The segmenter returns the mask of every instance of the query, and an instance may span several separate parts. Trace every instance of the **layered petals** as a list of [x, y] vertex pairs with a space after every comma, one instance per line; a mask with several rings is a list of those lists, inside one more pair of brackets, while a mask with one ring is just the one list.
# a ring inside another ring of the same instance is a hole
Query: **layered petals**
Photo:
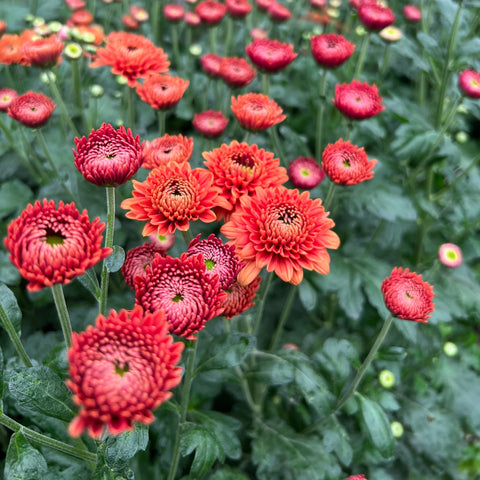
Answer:
[[337, 84], [335, 90], [335, 97], [333, 100], [335, 107], [339, 110], [341, 114], [352, 120], [361, 120], [370, 118], [382, 112], [385, 108], [382, 102], [383, 98], [379, 96], [378, 89], [375, 84], [371, 85], [354, 80], [349, 84]]

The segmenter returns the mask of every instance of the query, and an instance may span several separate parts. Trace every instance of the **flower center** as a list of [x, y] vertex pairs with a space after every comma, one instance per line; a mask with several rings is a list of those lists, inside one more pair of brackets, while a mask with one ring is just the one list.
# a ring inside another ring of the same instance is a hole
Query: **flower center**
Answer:
[[52, 246], [58, 245], [62, 245], [64, 244], [64, 240], [66, 237], [59, 232], [57, 232], [51, 228], [47, 228], [46, 231], [45, 235], [45, 239], [46, 243]]
[[205, 265], [207, 270], [208, 271], [212, 270], [215, 266], [216, 265], [215, 261], [211, 260], [212, 259], [208, 259], [205, 261]]
[[116, 363], [115, 366], [115, 373], [121, 377], [123, 377], [125, 373], [127, 373], [129, 370], [129, 366], [127, 362], [123, 363], [125, 364]]
[[297, 216], [296, 212], [292, 209], [291, 208], [281, 207], [278, 212], [278, 214], [277, 219], [281, 222], [286, 225], [290, 225], [294, 222], [297, 217]]
[[172, 298], [172, 301], [176, 303], [177, 303], [184, 300], [184, 297], [179, 293]]
[[255, 167], [255, 163], [252, 157], [243, 153], [238, 153], [240, 154], [236, 154], [232, 155], [232, 162], [242, 167], [249, 168]]

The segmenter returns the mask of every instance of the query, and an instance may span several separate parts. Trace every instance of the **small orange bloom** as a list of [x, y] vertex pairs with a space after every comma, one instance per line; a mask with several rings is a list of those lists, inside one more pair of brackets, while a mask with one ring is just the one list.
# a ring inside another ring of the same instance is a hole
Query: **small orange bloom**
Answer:
[[22, 49], [23, 56], [29, 64], [36, 66], [44, 66], [48, 67], [59, 63], [62, 52], [65, 44], [55, 35], [52, 35], [46, 38], [40, 38], [24, 43]]
[[189, 161], [193, 152], [193, 139], [180, 134], [175, 136], [165, 134], [165, 135], [152, 141], [153, 142], [146, 141], [143, 149], [142, 158], [143, 162], [142, 167], [150, 170], [161, 165], [171, 162], [181, 163]]
[[149, 104], [152, 108], [164, 110], [174, 107], [181, 99], [189, 85], [189, 81], [181, 78], [168, 75], [152, 74], [143, 83], [143, 85], [138, 85], [136, 88], [137, 93], [144, 102]]
[[4, 34], [0, 39], [0, 64], [18, 64], [29, 65], [28, 61], [23, 54], [22, 48], [25, 43], [32, 40], [36, 35], [33, 30], [25, 30], [20, 36], [15, 34]]

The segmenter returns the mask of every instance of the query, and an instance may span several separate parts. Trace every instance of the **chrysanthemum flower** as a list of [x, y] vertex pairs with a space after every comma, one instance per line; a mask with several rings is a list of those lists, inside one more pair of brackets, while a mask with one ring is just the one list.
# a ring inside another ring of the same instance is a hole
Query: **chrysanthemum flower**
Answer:
[[458, 84], [461, 91], [467, 96], [471, 98], [480, 98], [480, 72], [473, 70], [467, 68], [467, 69], [461, 72], [458, 77]]
[[335, 97], [332, 101], [341, 114], [351, 119], [360, 120], [366, 119], [376, 115], [386, 109], [382, 103], [383, 97], [379, 97], [377, 85], [371, 85], [354, 80], [349, 84], [337, 84], [335, 90]]
[[213, 77], [220, 77], [220, 66], [224, 57], [211, 53], [207, 53], [200, 58], [201, 65], [204, 72]]
[[388, 26], [383, 29], [379, 32], [379, 36], [384, 40], [388, 42], [394, 42], [398, 41], [402, 38], [403, 34], [401, 30], [398, 28], [394, 26]]
[[220, 196], [220, 189], [214, 186], [212, 173], [205, 169], [198, 168], [192, 170], [189, 162], [181, 163], [171, 163], [162, 165], [152, 170], [144, 182], [133, 181], [133, 198], [126, 199], [120, 204], [123, 209], [130, 210], [126, 214], [127, 218], [148, 222], [142, 232], [145, 237], [155, 233], [164, 235], [174, 233], [176, 229], [184, 231], [188, 230], [190, 221], [201, 221], [208, 223], [215, 221], [216, 216], [212, 209], [218, 206], [229, 206], [228, 202]]
[[247, 54], [255, 66], [256, 66], [261, 70], [270, 73], [274, 73], [283, 69], [293, 61], [298, 55], [298, 54], [293, 51], [293, 45], [279, 42], [278, 40], [266, 39], [256, 39], [245, 48]]
[[274, 157], [273, 153], [258, 148], [256, 144], [250, 145], [244, 142], [240, 143], [235, 140], [228, 144], [224, 144], [210, 152], [203, 152], [204, 164], [214, 174], [214, 184], [221, 189], [222, 195], [229, 203], [229, 209], [216, 208], [217, 219], [228, 218], [237, 205], [241, 197], [245, 195], [253, 195], [257, 186], [266, 187], [280, 186], [288, 180], [286, 169], [281, 167], [279, 159]]
[[106, 39], [106, 46], [97, 49], [94, 61], [90, 65], [91, 69], [102, 66], [110, 66], [112, 74], [121, 75], [127, 78], [128, 86], [133, 87], [137, 84], [137, 78], [144, 78], [153, 73], [165, 73], [168, 69], [170, 63], [162, 48], [157, 47], [148, 39], [144, 36], [132, 33], [120, 32], [111, 32]]
[[246, 86], [252, 82], [256, 75], [256, 71], [244, 58], [230, 57], [222, 59], [220, 66], [219, 73], [220, 78], [227, 84], [232, 87], [236, 87], [237, 88]]
[[156, 74], [152, 74], [144, 81], [142, 85], [138, 85], [136, 88], [137, 93], [144, 102], [149, 104], [152, 108], [164, 110], [174, 107], [181, 99], [189, 85], [189, 81], [181, 78], [168, 75]]
[[376, 4], [377, 2], [377, 0], [349, 0], [349, 5], [355, 9], [357, 10], [364, 4]]
[[221, 111], [215, 112], [211, 110], [201, 112], [195, 114], [193, 119], [192, 124], [195, 130], [202, 135], [208, 138], [214, 138], [218, 137], [223, 134], [229, 122], [229, 120], [225, 117]]
[[164, 312], [160, 311], [153, 313], [144, 312], [139, 306], [131, 311], [122, 310], [118, 313], [112, 309], [107, 318], [102, 315], [98, 316], [94, 326], [88, 326], [86, 330], [80, 334], [73, 332], [72, 345], [68, 352], [69, 372], [70, 378], [66, 383], [73, 393], [73, 401], [82, 408], [69, 425], [69, 434], [74, 437], [79, 437], [86, 429], [92, 438], [99, 438], [107, 427], [112, 436], [134, 429], [134, 422], [149, 424], [155, 419], [151, 412], [173, 395], [169, 390], [180, 384], [182, 368], [176, 366], [180, 360], [184, 345], [180, 342], [175, 343], [169, 334]]
[[221, 290], [218, 275], [208, 275], [202, 255], [190, 256], [184, 253], [178, 258], [156, 256], [150, 267], [146, 267], [146, 277], [136, 277], [135, 287], [136, 293], [136, 302], [148, 311], [155, 312], [163, 309], [169, 326], [170, 333], [192, 340], [196, 339], [195, 334], [204, 328], [206, 322], [221, 314], [223, 310], [222, 304], [227, 294]]
[[290, 19], [292, 15], [291, 11], [286, 7], [284, 5], [280, 4], [275, 1], [273, 1], [269, 6], [267, 10], [268, 15], [275, 21], [279, 22], [283, 22]]
[[200, 25], [201, 24], [201, 20], [199, 16], [195, 13], [188, 10], [185, 14], [184, 20], [187, 25], [191, 27], [196, 27]]
[[434, 304], [432, 301], [434, 296], [433, 287], [425, 281], [422, 281], [422, 276], [410, 271], [407, 267], [404, 271], [401, 267], [395, 267], [392, 271], [391, 275], [383, 281], [381, 288], [386, 306], [394, 316], [402, 319], [424, 323], [428, 323], [427, 319], [434, 310]]
[[89, 25], [93, 22], [94, 18], [92, 14], [92, 13], [87, 10], [76, 10], [78, 11], [74, 11], [71, 15], [70, 20], [74, 25], [84, 25], [88, 26]]
[[345, 479], [346, 480], [367, 480], [365, 476], [362, 474], [358, 475], [351, 476]]
[[265, 266], [268, 272], [274, 271], [282, 280], [297, 285], [303, 280], [303, 269], [312, 270], [322, 274], [328, 274], [330, 258], [326, 248], [337, 249], [340, 243], [338, 235], [330, 230], [335, 223], [328, 218], [320, 199], [311, 199], [308, 191], [299, 194], [298, 190], [292, 190], [281, 187], [273, 187], [267, 189], [257, 188], [254, 196], [245, 196], [240, 199], [240, 204], [230, 218], [221, 228], [221, 233], [231, 240], [237, 254], [246, 264], [237, 277], [240, 284], [249, 285]]
[[243, 18], [247, 16], [252, 10], [252, 6], [248, 0], [226, 0], [226, 5], [228, 14], [235, 18]]
[[137, 21], [131, 14], [127, 14], [122, 16], [122, 22], [126, 29], [137, 31], [140, 27], [140, 22]]
[[249, 131], [256, 132], [263, 131], [285, 120], [286, 116], [282, 114], [283, 110], [274, 100], [265, 95], [258, 93], [249, 93], [231, 98], [232, 103], [231, 108], [237, 120], [243, 128]]
[[17, 92], [15, 90], [8, 88], [5, 87], [0, 89], [0, 111], [7, 111], [12, 102], [19, 96]]
[[141, 23], [145, 22], [149, 19], [149, 15], [148, 11], [144, 9], [144, 8], [137, 5], [131, 5], [130, 7], [130, 11], [131, 15], [135, 18], [135, 20]]
[[325, 172], [318, 164], [313, 157], [299, 157], [290, 163], [288, 169], [288, 175], [290, 181], [294, 187], [309, 190], [314, 188], [322, 182], [325, 176]]
[[57, 209], [54, 202], [44, 199], [42, 203], [36, 201], [33, 205], [29, 204], [19, 217], [11, 222], [7, 230], [7, 236], [4, 241], [6, 247], [10, 254], [10, 260], [18, 269], [20, 273], [28, 282], [27, 289], [31, 291], [37, 291], [45, 287], [50, 287], [55, 284], [69, 284], [73, 278], [84, 274], [86, 270], [92, 267], [111, 253], [111, 248], [101, 248], [102, 235], [105, 225], [97, 217], [93, 222], [89, 221], [86, 209], [80, 214], [73, 203], [65, 205], [61, 200]]
[[5, 34], [0, 37], [0, 64], [16, 64], [29, 65], [28, 61], [23, 54], [23, 45], [37, 36], [33, 30], [25, 30], [20, 36], [16, 34]]
[[352, 56], [356, 46], [341, 35], [335, 34], [323, 34], [311, 37], [311, 51], [314, 58], [318, 65], [329, 68], [340, 66]]
[[216, 25], [223, 19], [227, 12], [227, 7], [222, 3], [212, 0], [202, 0], [195, 8], [195, 12], [200, 18], [202, 22], [207, 25]]
[[64, 47], [64, 43], [55, 35], [52, 35], [46, 38], [40, 38], [24, 43], [22, 49], [23, 55], [31, 65], [43, 67], [43, 66], [48, 67], [52, 66], [58, 63]]
[[226, 290], [227, 296], [222, 305], [224, 308], [223, 314], [229, 321], [235, 316], [239, 315], [254, 305], [253, 301], [260, 286], [262, 278], [258, 275], [252, 282], [247, 285], [242, 285], [235, 281], [231, 287]]
[[263, 39], [267, 38], [267, 31], [264, 29], [258, 27], [254, 27], [250, 32], [251, 37], [255, 40], [258, 39]]
[[56, 106], [50, 98], [41, 93], [30, 91], [19, 96], [14, 100], [11, 103], [8, 109], [8, 115], [24, 125], [31, 128], [38, 128], [44, 125], [50, 118]]
[[86, 4], [87, 3], [83, 0], [65, 0], [66, 5], [67, 5], [70, 10], [79, 10], [85, 8]]
[[358, 146], [352, 144], [348, 141], [344, 141], [340, 138], [336, 143], [327, 145], [322, 155], [322, 167], [330, 179], [336, 184], [352, 186], [372, 178], [374, 174], [373, 169], [377, 162], [376, 159], [369, 160], [363, 147], [359, 148]]
[[175, 136], [166, 134], [165, 135], [152, 141], [153, 142], [146, 141], [142, 153], [142, 167], [150, 170], [163, 164], [166, 164], [170, 162], [183, 163], [189, 161], [193, 152], [193, 139], [180, 134]]
[[117, 186], [125, 183], [136, 174], [142, 163], [141, 155], [143, 146], [140, 141], [139, 136], [134, 137], [130, 129], [126, 130], [122, 125], [117, 131], [112, 125], [104, 123], [98, 130], [92, 130], [88, 137], [75, 138], [76, 150], [73, 150], [75, 166], [87, 181], [99, 186]]
[[170, 22], [177, 23], [175, 22], [180, 22], [184, 17], [185, 16], [185, 12], [184, 8], [180, 5], [176, 4], [166, 4], [164, 7], [163, 11], [165, 19]]
[[268, 11], [268, 8], [276, 1], [274, 0], [256, 0], [256, 3], [259, 9], [266, 11]]
[[383, 6], [377, 3], [363, 3], [358, 9], [358, 16], [361, 23], [370, 30], [380, 30], [394, 23], [395, 19], [395, 16], [393, 12], [390, 8]]
[[422, 14], [420, 9], [414, 5], [407, 5], [403, 8], [402, 12], [405, 18], [410, 21], [413, 22], [418, 22], [422, 19]]
[[439, 259], [442, 264], [448, 267], [454, 268], [460, 266], [462, 262], [462, 252], [460, 248], [456, 245], [452, 243], [446, 243], [441, 245], [439, 249], [438, 254]]
[[224, 245], [221, 239], [212, 234], [206, 239], [200, 240], [200, 234], [190, 242], [186, 252], [188, 256], [202, 254], [208, 276], [209, 275], [217, 274], [221, 290], [225, 290], [231, 287], [241, 269], [244, 265], [235, 253], [235, 249], [232, 245]]
[[142, 245], [133, 248], [127, 251], [124, 263], [121, 268], [121, 272], [127, 285], [134, 289], [134, 280], [137, 275], [145, 276], [145, 270], [147, 265], [150, 265], [157, 254], [165, 256], [165, 251], [163, 248], [159, 248], [156, 244], [147, 242]]
[[157, 247], [165, 252], [173, 246], [175, 242], [175, 234], [160, 235], [158, 234], [153, 234], [149, 236], [149, 238], [150, 242]]

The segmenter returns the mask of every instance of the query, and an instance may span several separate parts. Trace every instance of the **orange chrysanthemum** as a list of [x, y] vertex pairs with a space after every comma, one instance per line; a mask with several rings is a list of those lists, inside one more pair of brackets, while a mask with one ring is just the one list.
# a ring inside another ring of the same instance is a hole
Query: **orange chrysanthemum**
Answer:
[[70, 378], [66, 383], [73, 393], [73, 401], [82, 408], [69, 425], [69, 434], [74, 437], [79, 437], [86, 429], [92, 438], [99, 438], [107, 427], [110, 434], [115, 435], [134, 429], [134, 422], [149, 424], [154, 420], [152, 411], [172, 396], [170, 390], [180, 383], [182, 368], [178, 366], [184, 346], [181, 342], [174, 343], [172, 336], [168, 334], [168, 326], [163, 310], [154, 313], [144, 312], [142, 308], [137, 307], [130, 311], [122, 310], [118, 313], [112, 309], [107, 318], [102, 315], [98, 316], [94, 326], [88, 326], [85, 332], [79, 333], [73, 332], [72, 345], [68, 352], [69, 372]]
[[173, 232], [177, 229], [184, 231], [188, 230], [190, 221], [200, 220], [206, 223], [216, 221], [216, 216], [212, 209], [218, 206], [228, 207], [228, 202], [220, 196], [220, 189], [213, 184], [213, 174], [205, 169], [198, 168], [192, 170], [190, 164], [186, 162], [181, 164], [175, 162], [160, 166], [152, 170], [144, 182], [133, 181], [134, 188], [133, 197], [125, 200], [121, 203], [121, 207], [130, 211], [125, 215], [129, 218], [147, 222], [142, 232], [145, 237], [155, 233], [166, 235]]
[[143, 83], [143, 85], [138, 85], [136, 88], [137, 93], [144, 102], [149, 104], [152, 108], [165, 110], [174, 107], [181, 99], [189, 85], [189, 81], [181, 78], [168, 75], [156, 74], [151, 74]]
[[335, 249], [340, 245], [339, 237], [331, 229], [334, 225], [321, 203], [321, 199], [311, 199], [308, 191], [299, 194], [298, 190], [292, 190], [281, 187], [257, 188], [254, 196], [245, 196], [240, 199], [240, 205], [231, 216], [230, 220], [221, 227], [221, 233], [231, 240], [238, 257], [247, 264], [238, 275], [239, 284], [247, 285], [258, 276], [262, 268], [266, 267], [269, 272], [274, 271], [282, 280], [297, 285], [303, 280], [303, 269], [312, 270], [322, 274], [328, 274], [330, 258], [326, 248]]
[[132, 33], [120, 32], [111, 32], [106, 39], [106, 46], [97, 49], [95, 59], [90, 65], [91, 69], [102, 66], [110, 66], [113, 74], [122, 75], [127, 79], [128, 85], [132, 87], [136, 86], [138, 78], [144, 78], [153, 73], [163, 73], [167, 71], [170, 64], [168, 57], [165, 53], [162, 48], [157, 47], [148, 39], [144, 36]]
[[15, 34], [4, 34], [0, 39], [0, 64], [18, 64], [29, 65], [28, 61], [23, 54], [23, 45], [27, 42], [31, 41], [36, 35], [33, 30], [25, 30], [20, 36]]
[[189, 161], [193, 152], [193, 139], [180, 134], [175, 136], [166, 134], [165, 135], [152, 141], [153, 142], [146, 141], [142, 153], [142, 167], [151, 170], [156, 167], [170, 162], [183, 163]]
[[87, 210], [80, 213], [73, 203], [65, 205], [61, 200], [57, 209], [54, 202], [44, 199], [42, 203], [36, 201], [34, 205], [29, 204], [19, 217], [10, 223], [4, 243], [10, 254], [10, 260], [18, 268], [21, 275], [29, 281], [27, 289], [31, 291], [36, 291], [57, 284], [69, 284], [73, 278], [84, 274], [86, 270], [90, 268], [109, 255], [113, 249], [107, 248], [101, 248], [102, 235], [105, 225], [97, 217], [93, 222], [89, 221]]
[[281, 122], [286, 119], [286, 115], [283, 115], [283, 110], [276, 102], [265, 95], [258, 93], [249, 93], [235, 97], [231, 97], [232, 104], [231, 109], [241, 126], [248, 131], [256, 132], [263, 131]]
[[243, 195], [254, 195], [256, 187], [262, 187], [266, 188], [281, 185], [287, 181], [288, 177], [286, 169], [280, 166], [279, 158], [274, 158], [274, 154], [259, 148], [256, 144], [251, 145], [234, 140], [229, 144], [224, 144], [210, 152], [203, 152], [205, 166], [214, 174], [214, 184], [221, 189], [222, 195], [229, 203], [229, 209], [217, 208], [216, 212], [219, 219], [224, 218], [228, 219]]
[[27, 62], [35, 66], [44, 66], [49, 67], [59, 63], [62, 52], [65, 44], [55, 35], [51, 35], [50, 37], [36, 39], [25, 43], [22, 48], [23, 55]]
[[242, 285], [236, 281], [233, 284], [226, 292], [227, 293], [227, 297], [222, 305], [224, 308], [223, 315], [229, 320], [238, 315], [244, 312], [255, 304], [253, 301], [260, 286], [262, 277], [258, 275], [252, 282], [247, 285]]

